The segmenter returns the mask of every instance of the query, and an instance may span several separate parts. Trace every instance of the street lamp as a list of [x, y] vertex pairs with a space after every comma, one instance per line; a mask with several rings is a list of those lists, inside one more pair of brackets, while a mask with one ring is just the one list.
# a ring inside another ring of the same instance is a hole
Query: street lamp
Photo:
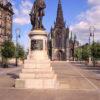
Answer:
[[[90, 37], [89, 42], [92, 36], [93, 38], [93, 62], [95, 62], [94, 55], [94, 51], [95, 53], [94, 48], [94, 41], [95, 43], [94, 37], [95, 27], [94, 26], [90, 26], [89, 31], [90, 31], [90, 35], [89, 39]], [[89, 43], [90, 45], [90, 42]], [[95, 65], [94, 64], [94, 66], [95, 66]]]
[[93, 37], [93, 45], [94, 43], [94, 37], [95, 27], [94, 26], [90, 26], [90, 30], [89, 28], [90, 32], [90, 37]]
[[16, 28], [15, 30], [16, 36], [16, 51], [15, 49], [16, 56], [15, 54], [16, 58], [16, 66], [18, 66], [18, 38], [20, 38], [20, 32], [21, 32], [20, 28]]
[[75, 59], [75, 51], [76, 39], [77, 38], [75, 33], [73, 43], [73, 62]]

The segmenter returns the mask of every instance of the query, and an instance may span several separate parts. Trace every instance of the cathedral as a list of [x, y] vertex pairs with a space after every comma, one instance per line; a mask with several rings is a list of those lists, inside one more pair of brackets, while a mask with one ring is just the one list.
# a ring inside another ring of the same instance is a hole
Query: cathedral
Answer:
[[54, 23], [54, 27], [51, 28], [51, 31], [49, 37], [49, 55], [51, 59], [51, 60], [60, 61], [64, 61], [69, 60], [69, 27], [66, 28], [66, 27], [63, 15], [62, 7], [61, 0], [59, 0], [58, 5], [57, 13], [56, 22]]
[[13, 16], [14, 12], [13, 14], [12, 4], [6, 0], [0, 0], [0, 44], [1, 46], [4, 41], [9, 39], [10, 41], [12, 37], [12, 22]]

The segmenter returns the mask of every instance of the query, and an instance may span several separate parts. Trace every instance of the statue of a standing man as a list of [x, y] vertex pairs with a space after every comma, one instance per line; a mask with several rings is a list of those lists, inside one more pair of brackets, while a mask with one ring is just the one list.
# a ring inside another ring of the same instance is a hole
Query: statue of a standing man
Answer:
[[44, 31], [44, 27], [42, 22], [43, 18], [44, 14], [45, 16], [44, 9], [46, 8], [46, 4], [45, 4], [44, 0], [37, 0], [35, 1], [30, 14], [31, 23], [33, 27], [32, 30], [33, 30], [37, 29], [35, 30], [39, 29], [43, 29]]

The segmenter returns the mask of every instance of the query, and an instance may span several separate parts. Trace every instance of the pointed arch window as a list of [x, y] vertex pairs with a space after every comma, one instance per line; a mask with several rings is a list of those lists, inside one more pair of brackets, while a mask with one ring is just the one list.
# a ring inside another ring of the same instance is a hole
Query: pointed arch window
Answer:
[[62, 48], [62, 35], [60, 31], [58, 33], [57, 31], [56, 38], [56, 47], [58, 48]]

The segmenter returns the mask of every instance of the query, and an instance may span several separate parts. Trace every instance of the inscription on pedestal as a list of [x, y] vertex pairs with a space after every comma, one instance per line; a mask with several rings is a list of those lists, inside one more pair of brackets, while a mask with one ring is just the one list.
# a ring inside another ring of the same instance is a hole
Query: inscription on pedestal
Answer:
[[43, 40], [31, 40], [31, 48], [32, 52], [34, 50], [43, 50]]

